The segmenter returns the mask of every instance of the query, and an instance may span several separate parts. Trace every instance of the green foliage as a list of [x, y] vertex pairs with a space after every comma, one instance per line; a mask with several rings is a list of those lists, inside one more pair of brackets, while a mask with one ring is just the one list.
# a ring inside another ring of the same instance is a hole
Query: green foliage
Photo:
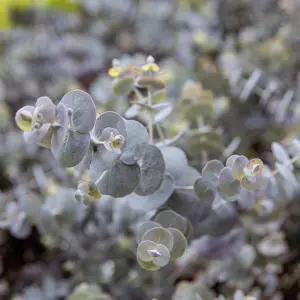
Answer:
[[178, 214], [177, 214], [171, 210], [163, 210], [156, 215], [155, 222], [148, 221], [143, 224], [138, 231], [137, 236], [137, 241], [138, 245], [137, 252], [137, 259], [141, 267], [147, 270], [155, 271], [162, 267], [166, 266], [169, 263], [170, 259], [175, 260], [182, 257], [187, 247], [187, 241], [184, 234], [188, 234], [188, 227], [187, 220]]
[[66, 299], [71, 300], [112, 300], [112, 298], [108, 295], [101, 291], [101, 290], [97, 285], [93, 284], [82, 283], [76, 287], [75, 288], [71, 295]]
[[[300, 113], [295, 85], [298, 62], [294, 45], [296, 41], [287, 1], [271, 1], [255, 4], [250, 1], [199, 1], [180, 4], [170, 1], [137, 1], [96, 1], [79, 0], [75, 5], [80, 11], [80, 15], [42, 11], [37, 7], [24, 11], [13, 11], [12, 15], [21, 25], [26, 23], [26, 29], [21, 27], [1, 37], [2, 66], [0, 88], [1, 142], [0, 219], [3, 254], [4, 279], [9, 274], [7, 256], [16, 255], [9, 248], [14, 238], [26, 240], [21, 243], [25, 248], [40, 239], [46, 252], [32, 250], [23, 252], [19, 283], [12, 276], [9, 287], [14, 297], [25, 299], [83, 298], [110, 299], [98, 286], [118, 299], [194, 299], [254, 299], [290, 297], [297, 273], [297, 238], [299, 231], [299, 143], [298, 138]], [[15, 115], [15, 121], [24, 134], [25, 144], [9, 119], [9, 113], [14, 111], [24, 105]], [[147, 59], [144, 54], [122, 55], [137, 52], [154, 53], [160, 58], [159, 65], [151, 55]], [[103, 73], [113, 56], [117, 56], [108, 72], [113, 80]], [[97, 286], [86, 284], [70, 292], [80, 282], [97, 282]], [[35, 105], [28, 106], [25, 99], [37, 99]], [[28, 273], [39, 278], [27, 280]], [[68, 276], [63, 280], [58, 275], [62, 272]], [[191, 279], [190, 283], [182, 283], [183, 278]], [[41, 150], [34, 143], [52, 151]], [[50, 263], [47, 270], [39, 266]], [[32, 262], [28, 271], [27, 258]], [[158, 272], [153, 274], [142, 269]], [[134, 246], [134, 232], [137, 242]]]

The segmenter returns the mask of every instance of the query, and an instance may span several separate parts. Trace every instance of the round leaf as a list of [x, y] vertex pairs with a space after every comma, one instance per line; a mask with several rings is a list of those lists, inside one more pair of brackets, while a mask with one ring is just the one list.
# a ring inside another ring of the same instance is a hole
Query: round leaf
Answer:
[[171, 210], [163, 210], [157, 214], [154, 220], [158, 223], [165, 228], [175, 228], [179, 230], [183, 233], [186, 233], [187, 229], [187, 220], [183, 217], [175, 212]]
[[34, 112], [33, 117], [35, 121], [39, 121], [43, 123], [50, 123], [52, 124], [55, 120], [56, 112], [56, 108], [52, 101], [49, 97], [44, 96], [37, 99]]
[[203, 177], [199, 177], [195, 182], [194, 185], [194, 189], [195, 193], [202, 203], [203, 202], [212, 203], [215, 198], [215, 193], [209, 188], [207, 183], [205, 182]]
[[39, 141], [39, 145], [46, 148], [50, 149], [51, 147], [51, 140], [53, 135], [55, 131], [55, 129], [51, 126], [48, 130], [45, 136]]
[[169, 199], [173, 192], [174, 191], [173, 180], [171, 176], [167, 174], [166, 173], [163, 181], [158, 190], [153, 193], [153, 194], [145, 196], [141, 196], [134, 193], [129, 196], [128, 199], [129, 204], [132, 208], [137, 210], [148, 211], [159, 208], [160, 207]]
[[[79, 164], [75, 166], [75, 172], [76, 170], [77, 174], [82, 175], [86, 170], [90, 168], [91, 163], [93, 156], [93, 151], [91, 150], [91, 146], [90, 146], [85, 155]], [[97, 180], [99, 177], [98, 175], [98, 177]]]
[[234, 161], [232, 167], [232, 177], [237, 180], [243, 180], [241, 179], [245, 176], [244, 172], [244, 168], [248, 165], [249, 161], [245, 156], [238, 156]]
[[138, 163], [140, 167], [141, 171], [141, 178], [139, 184], [135, 190], [136, 194], [144, 196], [146, 195], [153, 194], [159, 188], [162, 183], [164, 179], [165, 169], [165, 163], [162, 155], [160, 150], [156, 146], [152, 145], [148, 145], [145, 150], [144, 154]]
[[166, 266], [169, 263], [170, 259], [170, 253], [168, 249], [165, 245], [161, 244], [157, 244], [159, 245], [156, 245], [156, 249], [155, 250], [161, 255], [155, 256], [154, 255], [153, 262], [154, 264], [160, 267]]
[[166, 172], [170, 174], [173, 178], [175, 185], [180, 186], [193, 185], [196, 180], [200, 175], [197, 170], [189, 166], [185, 153], [179, 148], [172, 146], [170, 147], [165, 147], [161, 148], [161, 151], [165, 160]]
[[145, 262], [139, 259], [139, 257], [137, 257], [137, 260], [140, 266], [144, 269], [150, 271], [156, 271], [160, 269], [161, 268], [157, 265], [153, 263], [155, 262], [152, 261], [148, 262]]
[[155, 227], [157, 228], [153, 228], [146, 232], [143, 237], [142, 240], [143, 241], [147, 240], [152, 241], [157, 244], [162, 244], [167, 247], [167, 249], [171, 251], [173, 246], [173, 237], [171, 233], [166, 229], [159, 227]]
[[138, 122], [133, 120], [128, 120], [130, 121], [126, 121], [126, 128], [127, 134], [126, 143], [122, 150], [122, 154], [120, 158], [120, 160], [124, 163], [129, 165], [134, 164], [140, 159], [144, 152], [148, 144], [149, 138], [149, 137], [148, 133], [146, 129], [142, 124]]
[[90, 173], [91, 179], [96, 182], [103, 173], [105, 171], [113, 167], [119, 156], [113, 152], [110, 151], [106, 149], [104, 145], [100, 144], [101, 145], [94, 146], [92, 153], [91, 161], [90, 166]]
[[151, 88], [155, 90], [160, 90], [165, 88], [165, 83], [161, 79], [150, 76], [142, 76], [144, 77], [139, 77], [136, 81], [136, 85], [141, 86], [139, 87]]
[[153, 260], [153, 256], [148, 252], [147, 251], [155, 250], [156, 248], [156, 243], [150, 240], [144, 240], [138, 245], [137, 252], [137, 257], [141, 260], [145, 262], [149, 262]]
[[235, 159], [239, 157], [239, 155], [231, 155], [226, 161], [226, 167], [232, 168], [233, 164], [235, 160]]
[[24, 134], [24, 139], [26, 143], [37, 143], [41, 141], [47, 134], [50, 128], [50, 124], [46, 123], [39, 128], [32, 128], [31, 131], [25, 131]]
[[58, 125], [58, 127], [55, 127], [55, 131], [52, 136], [51, 141], [51, 149], [52, 153], [57, 160], [58, 158], [60, 149], [62, 149], [66, 135], [67, 135], [68, 127], [68, 119], [66, 107], [61, 103], [59, 103], [57, 107], [56, 114], [56, 122]]
[[160, 227], [161, 227], [161, 225], [155, 222], [150, 221], [146, 221], [148, 222], [143, 223], [139, 228], [137, 235], [137, 242], [138, 244], [141, 243], [143, 236], [146, 232], [153, 228]]
[[72, 128], [78, 132], [83, 133], [89, 133], [94, 126], [96, 118], [96, 110], [95, 105], [90, 95], [83, 91], [79, 90], [75, 90], [65, 94], [60, 103], [63, 103], [67, 109], [71, 109], [73, 113], [71, 120], [71, 124]]
[[240, 182], [237, 180], [233, 178], [231, 169], [227, 167], [225, 167], [221, 172], [219, 178], [219, 192], [222, 198], [226, 200], [236, 200], [239, 194], [240, 190]]
[[204, 181], [208, 183], [210, 187], [217, 187], [218, 185], [218, 181], [219, 175], [224, 166], [220, 161], [216, 160], [211, 160], [213, 161], [209, 161], [205, 166], [202, 171], [202, 176]]
[[104, 129], [109, 128], [111, 128], [116, 129], [127, 141], [127, 134], [125, 122], [123, 118], [117, 113], [110, 111], [109, 111], [100, 115], [97, 119], [95, 125], [93, 134], [95, 135], [96, 139], [100, 139], [101, 136]]
[[187, 241], [185, 237], [182, 233], [182, 232], [175, 228], [168, 228], [168, 231], [172, 234], [173, 238], [173, 247], [170, 253], [172, 259], [177, 259], [181, 257], [184, 253], [187, 246]]
[[96, 183], [101, 193], [105, 195], [109, 195], [115, 197], [123, 197], [133, 192], [139, 182], [140, 178], [140, 167], [136, 164], [130, 166], [126, 165], [120, 161], [117, 161], [113, 167], [103, 173]]
[[241, 181], [241, 186], [247, 190], [254, 190], [258, 189], [263, 185], [265, 184], [266, 180], [267, 179], [262, 176], [260, 176], [252, 177], [251, 179], [245, 176]]
[[[60, 148], [53, 146], [52, 148], [52, 152], [54, 156], [59, 163], [63, 167], [73, 167], [77, 165], [81, 162], [85, 155], [88, 150], [90, 142], [90, 135], [88, 134], [80, 133], [72, 131], [68, 131], [64, 138], [63, 143]], [[53, 139], [54, 141], [55, 133], [52, 138], [52, 145], [54, 144]]]
[[173, 178], [176, 183], [181, 176], [182, 169], [183, 170], [188, 165], [188, 161], [184, 152], [184, 151], [177, 147], [172, 146], [170, 147], [165, 147], [161, 149], [165, 162], [166, 172], [170, 174]]
[[29, 131], [31, 130], [32, 120], [34, 108], [33, 106], [25, 106], [23, 107], [16, 112], [15, 119], [16, 123], [21, 130], [25, 131]]
[[113, 89], [115, 94], [119, 96], [125, 96], [127, 95], [133, 90], [134, 78], [130, 76], [123, 76], [125, 77], [116, 78], [114, 79], [113, 84]]

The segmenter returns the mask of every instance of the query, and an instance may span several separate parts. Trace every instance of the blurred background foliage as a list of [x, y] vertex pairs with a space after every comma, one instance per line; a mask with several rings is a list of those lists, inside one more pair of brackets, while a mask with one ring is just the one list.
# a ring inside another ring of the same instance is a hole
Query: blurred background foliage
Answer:
[[[0, 299], [46, 300], [109, 299], [135, 300], [162, 299], [184, 300], [213, 299], [221, 293], [230, 299], [237, 288], [260, 299], [299, 299], [300, 229], [298, 193], [290, 193], [289, 186], [281, 187], [286, 193], [278, 207], [265, 215], [240, 203], [224, 207], [222, 213], [232, 221], [230, 231], [219, 239], [209, 236], [190, 244], [183, 259], [154, 273], [141, 270], [136, 261], [135, 233], [141, 222], [149, 219], [152, 215], [136, 213], [123, 201], [104, 196], [90, 207], [83, 208], [70, 218], [59, 220], [63, 224], [61, 235], [49, 234], [40, 227], [40, 207], [69, 212], [64, 202], [75, 188], [74, 171], [59, 168], [48, 151], [25, 143], [13, 120], [14, 113], [23, 105], [32, 104], [40, 96], [47, 95], [57, 104], [63, 95], [72, 89], [79, 88], [89, 92], [95, 101], [98, 113], [111, 110], [146, 123], [148, 113], [133, 105], [129, 108], [131, 102], [136, 100], [132, 91], [126, 96], [116, 96], [113, 91], [112, 81], [107, 73], [113, 59], [118, 58], [123, 63], [144, 64], [147, 56], [152, 54], [161, 68], [161, 76], [166, 82], [166, 100], [173, 105], [172, 115], [165, 109], [161, 128], [163, 136], [176, 139], [176, 145], [185, 151], [191, 165], [200, 171], [209, 159], [218, 159], [224, 162], [234, 152], [251, 157], [259, 157], [273, 169], [275, 163], [270, 144], [277, 140], [288, 146], [291, 139], [300, 135], [300, 2], [296, 0], [150, 0], [0, 0], [0, 203], [1, 213], [0, 250], [1, 262]], [[189, 211], [179, 211], [185, 215], [200, 221], [202, 212], [191, 212], [195, 207], [192, 202]], [[295, 165], [295, 175], [299, 177], [299, 165]], [[158, 128], [154, 134], [158, 139], [161, 134]], [[180, 202], [184, 192], [174, 200]], [[57, 202], [58, 207], [50, 207]]]

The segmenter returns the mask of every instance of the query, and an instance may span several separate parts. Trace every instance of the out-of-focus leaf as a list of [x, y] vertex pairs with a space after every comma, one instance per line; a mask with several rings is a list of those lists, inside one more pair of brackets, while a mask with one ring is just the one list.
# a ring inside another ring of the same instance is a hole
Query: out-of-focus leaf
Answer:
[[165, 99], [166, 95], [166, 89], [162, 89], [160, 90], [159, 90], [153, 93], [152, 96], [152, 103], [159, 103]]
[[195, 182], [193, 188], [194, 186], [194, 189], [195, 193], [200, 200], [201, 202], [212, 203], [215, 198], [215, 194], [213, 190], [211, 190], [206, 182], [206, 181], [203, 180], [203, 177], [199, 177]]
[[215, 296], [213, 292], [212, 292], [205, 286], [200, 282], [188, 282], [182, 281], [177, 285], [176, 290], [171, 300], [214, 300]]
[[51, 124], [55, 122], [56, 110], [56, 108], [52, 101], [49, 97], [44, 96], [38, 98], [35, 105], [35, 109], [33, 115], [33, 119], [34, 121], [38, 121], [44, 123], [49, 123]]
[[240, 250], [244, 243], [244, 235], [242, 231], [234, 229], [228, 233], [223, 236], [218, 237], [208, 236], [204, 236], [198, 239], [193, 240], [191, 247], [195, 248], [202, 256], [208, 259], [223, 259]]
[[223, 199], [231, 201], [232, 200], [236, 200], [239, 194], [240, 190], [240, 182], [233, 178], [231, 169], [227, 167], [225, 167], [221, 172], [219, 178], [219, 189], [218, 189], [220, 194]]
[[173, 111], [173, 105], [170, 103], [165, 103], [169, 105], [167, 105], [161, 108], [158, 112], [154, 114], [154, 124], [159, 123], [166, 119]]
[[185, 153], [179, 148], [172, 146], [170, 147], [164, 147], [160, 149], [162, 153], [165, 161], [166, 168], [166, 172], [170, 174], [173, 177], [175, 185], [182, 186], [193, 185], [197, 178], [200, 177], [200, 173], [195, 169], [189, 166], [188, 167], [188, 162]]
[[165, 147], [170, 146], [175, 143], [183, 136], [184, 132], [182, 131], [181, 131], [177, 133], [174, 137], [166, 139], [157, 143], [156, 142], [156, 146], [160, 148], [161, 147]]
[[167, 228], [175, 228], [182, 232], [184, 234], [186, 233], [187, 229], [187, 220], [179, 214], [171, 210], [162, 210], [156, 215], [155, 219], [154, 219], [156, 223], [159, 223], [162, 227]]
[[237, 180], [243, 180], [241, 179], [245, 176], [244, 171], [244, 167], [245, 169], [249, 162], [249, 160], [244, 156], [238, 156], [234, 161], [232, 165], [232, 177]]
[[137, 257], [137, 260], [140, 266], [144, 269], [150, 271], [156, 271], [160, 269], [160, 266], [156, 265], [153, 261], [147, 262], [145, 262], [141, 260]]
[[149, 88], [156, 90], [160, 90], [165, 88], [165, 83], [161, 79], [153, 77], [148, 76], [150, 77], [142, 76], [144, 77], [139, 77], [136, 81], [136, 85], [140, 87]]
[[41, 141], [47, 134], [50, 128], [50, 124], [46, 123], [39, 128], [33, 128], [29, 131], [24, 131], [24, 138], [25, 142], [30, 143], [37, 143]]
[[270, 257], [276, 257], [282, 255], [287, 252], [288, 248], [287, 244], [282, 233], [278, 232], [276, 232], [271, 235], [264, 238], [259, 242], [257, 247], [259, 252], [265, 256]]
[[156, 227], [151, 229], [145, 233], [142, 239], [142, 241], [152, 241], [157, 244], [162, 244], [167, 247], [168, 250], [171, 251], [173, 246], [173, 237], [171, 233], [168, 230], [161, 227]]
[[139, 243], [137, 250], [137, 257], [141, 260], [145, 262], [149, 262], [153, 260], [153, 256], [148, 252], [146, 251], [151, 250], [155, 250], [157, 244], [154, 242], [150, 240], [144, 240]]
[[235, 226], [239, 223], [239, 221], [236, 212], [229, 202], [228, 204], [221, 206], [217, 209], [211, 210], [209, 214], [203, 221], [193, 224], [194, 235], [198, 237], [203, 236], [201, 235], [219, 236], [223, 235], [231, 230]]
[[218, 181], [220, 173], [224, 167], [224, 166], [220, 161], [216, 160], [211, 160], [213, 161], [209, 161], [205, 166], [202, 171], [202, 176], [204, 181], [211, 187], [218, 187]]
[[278, 162], [284, 164], [288, 162], [290, 160], [288, 152], [287, 152], [283, 146], [276, 142], [273, 142], [271, 146], [271, 147], [273, 154]]
[[139, 228], [137, 234], [137, 242], [138, 244], [141, 243], [143, 236], [146, 232], [153, 228], [160, 227], [161, 227], [161, 225], [155, 222], [149, 221], [145, 221]]
[[16, 112], [15, 119], [16, 123], [21, 130], [26, 131], [30, 131], [32, 122], [34, 107], [32, 106], [25, 106], [23, 107]]
[[153, 259], [153, 263], [158, 266], [161, 267], [165, 266], [169, 263], [170, 259], [170, 253], [168, 248], [163, 244], [157, 244], [156, 249], [155, 249], [160, 255], [154, 257]]
[[114, 79], [113, 84], [113, 89], [115, 94], [119, 96], [125, 96], [129, 94], [133, 89], [134, 82], [134, 78], [130, 76], [123, 76], [125, 77], [116, 78]]
[[55, 129], [51, 126], [48, 130], [45, 136], [39, 141], [39, 145], [48, 149], [52, 148], [51, 147], [51, 140], [53, 135], [55, 131]]
[[184, 253], [187, 246], [187, 241], [185, 237], [182, 232], [175, 228], [168, 228], [168, 231], [172, 234], [173, 238], [173, 247], [170, 253], [172, 259], [177, 259], [181, 257]]
[[76, 287], [74, 291], [68, 296], [67, 300], [114, 300], [110, 296], [101, 291], [101, 290], [96, 284], [92, 284], [82, 283], [80, 285]]

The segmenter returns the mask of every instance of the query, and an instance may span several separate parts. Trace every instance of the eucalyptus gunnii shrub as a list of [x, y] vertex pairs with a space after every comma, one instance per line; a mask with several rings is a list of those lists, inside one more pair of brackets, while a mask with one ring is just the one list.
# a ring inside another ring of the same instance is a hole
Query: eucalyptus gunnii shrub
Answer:
[[[291, 157], [282, 146], [276, 143], [272, 144], [272, 150], [277, 161], [276, 170], [272, 171], [258, 158], [249, 159], [245, 156], [236, 154], [229, 156], [224, 164], [218, 160], [211, 160], [206, 163], [201, 172], [191, 166], [184, 151], [173, 145], [182, 135], [169, 139], [162, 134], [160, 125], [174, 110], [173, 104], [163, 101], [166, 96], [165, 80], [153, 57], [149, 56], [145, 64], [141, 66], [130, 64], [123, 65], [115, 59], [108, 75], [113, 77], [113, 90], [120, 98], [134, 92], [138, 98], [126, 112], [127, 117], [136, 117], [142, 114], [146, 125], [133, 119], [126, 119], [116, 112], [110, 111], [97, 114], [95, 105], [90, 95], [80, 90], [74, 90], [66, 94], [56, 106], [47, 96], [38, 98], [34, 106], [27, 105], [17, 111], [15, 118], [17, 124], [24, 132], [24, 140], [29, 143], [35, 143], [50, 149], [58, 164], [65, 168], [73, 168], [79, 179], [75, 197], [81, 204], [88, 205], [105, 195], [127, 201], [132, 209], [145, 212], [156, 211], [154, 217], [141, 225], [137, 233], [137, 260], [142, 268], [154, 271], [183, 256], [190, 238], [196, 239], [208, 235], [211, 239], [206, 241], [211, 247], [203, 247], [203, 242], [194, 243], [195, 247], [208, 250], [215, 244], [228, 243], [232, 240], [221, 237], [237, 225], [236, 213], [230, 202], [237, 201], [240, 205], [254, 203], [260, 194], [259, 206], [269, 214], [273, 207], [267, 199], [278, 197], [275, 190], [279, 192], [283, 190], [291, 196], [291, 191], [286, 188], [286, 181], [293, 185], [297, 182], [292, 172], [292, 165], [297, 159]], [[65, 195], [61, 197], [49, 197], [42, 206], [42, 227], [45, 231], [56, 232], [71, 225], [76, 215], [76, 206], [74, 201], [68, 200], [71, 192], [64, 190]], [[293, 144], [294, 152], [300, 153], [299, 141], [295, 140]], [[261, 252], [268, 248], [260, 245]], [[201, 90], [192, 83], [193, 89]]]

